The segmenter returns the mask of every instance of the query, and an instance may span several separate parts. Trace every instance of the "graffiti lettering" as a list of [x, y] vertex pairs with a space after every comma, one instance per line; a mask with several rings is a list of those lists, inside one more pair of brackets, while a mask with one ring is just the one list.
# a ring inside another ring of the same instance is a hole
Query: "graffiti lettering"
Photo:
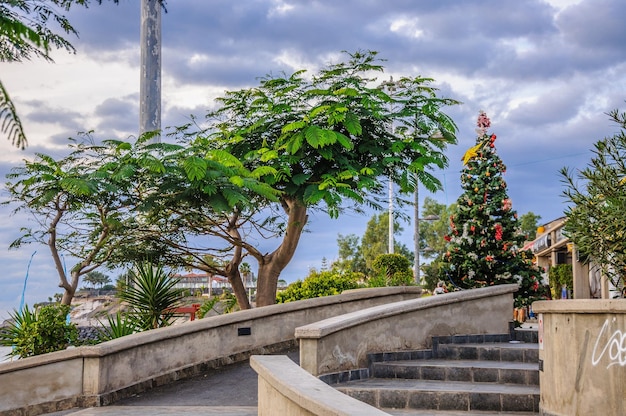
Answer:
[[609, 337], [603, 348], [599, 348], [604, 334], [609, 332], [609, 321], [607, 318], [596, 340], [592, 355], [592, 363], [595, 367], [602, 359], [606, 355], [608, 356], [609, 362], [606, 367], [607, 369], [614, 365], [626, 366], [626, 334], [618, 329]]

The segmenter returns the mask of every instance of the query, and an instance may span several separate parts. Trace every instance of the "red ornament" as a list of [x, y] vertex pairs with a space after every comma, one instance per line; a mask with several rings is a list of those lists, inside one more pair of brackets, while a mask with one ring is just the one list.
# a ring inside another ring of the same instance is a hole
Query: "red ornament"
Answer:
[[445, 235], [444, 238], [445, 241], [449, 242], [451, 241], [451, 237], [449, 235]]
[[502, 240], [503, 234], [503, 232], [501, 224], [496, 224], [495, 227], [495, 239], [498, 241]]

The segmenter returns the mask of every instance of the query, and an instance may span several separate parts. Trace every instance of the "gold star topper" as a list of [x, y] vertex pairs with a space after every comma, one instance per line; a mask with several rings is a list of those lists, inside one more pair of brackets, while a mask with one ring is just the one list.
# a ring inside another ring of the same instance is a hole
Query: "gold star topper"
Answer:
[[462, 159], [464, 165], [467, 165], [468, 162], [475, 157], [478, 156], [478, 152], [480, 149], [484, 144], [483, 142], [480, 143], [472, 147], [466, 151]]

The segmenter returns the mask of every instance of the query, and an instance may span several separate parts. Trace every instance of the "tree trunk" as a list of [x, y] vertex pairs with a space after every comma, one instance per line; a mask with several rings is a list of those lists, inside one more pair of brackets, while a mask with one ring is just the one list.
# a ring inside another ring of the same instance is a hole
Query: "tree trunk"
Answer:
[[[231, 260], [225, 269], [228, 280], [232, 288], [238, 304], [241, 310], [251, 309], [245, 286], [242, 281], [239, 267], [243, 259], [241, 246], [236, 246]], [[238, 238], [241, 238], [237, 227], [236, 227], [232, 221], [228, 231], [231, 236]]]
[[238, 305], [241, 310], [251, 309], [251, 305], [250, 305], [246, 290], [241, 278], [240, 273], [237, 266], [232, 266], [232, 268], [230, 263], [226, 268], [227, 276], [228, 280], [231, 285], [234, 294], [237, 300]]
[[300, 200], [288, 198], [282, 201], [283, 208], [288, 215], [288, 224], [280, 246], [274, 252], [257, 259], [259, 262], [256, 303], [257, 307], [270, 305], [275, 303], [276, 299], [277, 284], [280, 274], [288, 264], [292, 258], [297, 247], [303, 229], [308, 219], [306, 206]]
[[58, 287], [64, 289], [63, 295], [61, 300], [61, 304], [66, 305], [70, 305], [75, 293], [75, 287], [73, 288], [68, 281], [64, 267], [56, 243], [56, 228], [59, 223], [64, 211], [60, 209], [56, 213], [55, 217], [52, 221], [49, 230], [48, 246], [52, 256], [59, 279]]

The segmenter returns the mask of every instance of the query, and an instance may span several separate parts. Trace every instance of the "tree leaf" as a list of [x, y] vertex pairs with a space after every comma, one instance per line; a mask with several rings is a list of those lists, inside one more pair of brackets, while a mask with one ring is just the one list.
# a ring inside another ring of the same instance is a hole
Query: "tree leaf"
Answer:
[[357, 116], [352, 113], [350, 113], [346, 115], [346, 119], [344, 123], [344, 127], [348, 130], [349, 133], [356, 136], [360, 136], [362, 133], [362, 127]]
[[206, 174], [207, 168], [207, 161], [204, 159], [196, 156], [192, 156], [187, 158], [183, 162], [183, 167], [187, 176], [189, 180], [194, 181], [200, 180], [204, 178]]

